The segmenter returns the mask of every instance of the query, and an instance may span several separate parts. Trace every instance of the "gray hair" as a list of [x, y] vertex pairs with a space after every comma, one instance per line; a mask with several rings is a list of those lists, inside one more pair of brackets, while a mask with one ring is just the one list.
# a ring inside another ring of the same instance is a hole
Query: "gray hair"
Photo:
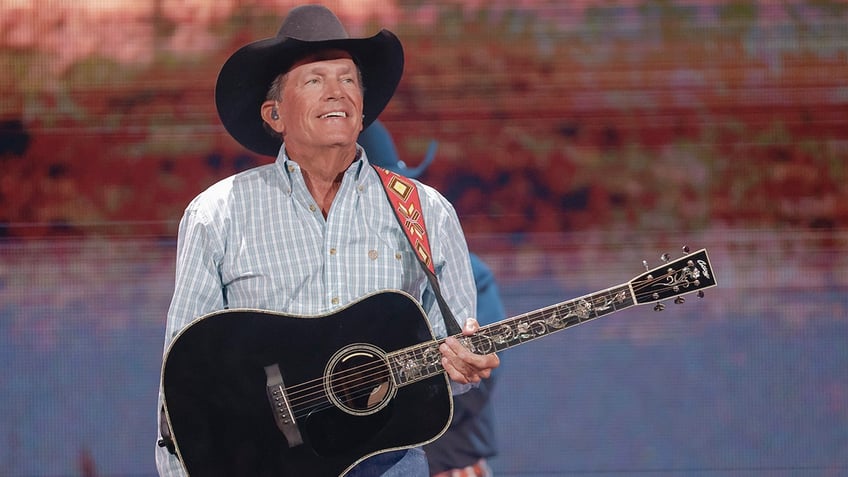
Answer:
[[276, 76], [272, 82], [266, 94], [266, 100], [274, 100], [279, 101], [281, 98], [282, 91], [285, 84], [288, 76], [288, 72], [284, 72]]
[[[276, 76], [272, 82], [266, 94], [266, 101], [279, 101], [281, 98], [282, 91], [288, 76], [288, 72], [284, 72]], [[274, 130], [267, 122], [263, 121], [262, 124], [264, 129], [273, 137], [277, 139], [283, 140], [282, 134]]]

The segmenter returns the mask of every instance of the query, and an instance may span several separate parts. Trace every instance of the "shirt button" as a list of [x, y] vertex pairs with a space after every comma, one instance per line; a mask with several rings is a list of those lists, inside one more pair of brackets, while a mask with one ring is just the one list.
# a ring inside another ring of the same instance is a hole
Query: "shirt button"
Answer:
[[288, 167], [288, 171], [290, 172], [294, 172], [296, 171], [296, 167], [293, 165], [289, 165]]
[[378, 258], [378, 254], [376, 250], [369, 250], [368, 255], [368, 256], [371, 260], [375, 260]]
[[332, 255], [336, 255], [337, 251], [336, 248], [332, 248], [329, 250], [329, 254]]
[[334, 305], [338, 305], [339, 303], [339, 299], [338, 297], [334, 297], [331, 299], [331, 303]]
[[314, 204], [310, 204], [309, 206], [309, 210], [313, 212], [315, 212], [317, 210], [317, 206]]
[[402, 258], [402, 254], [399, 252], [398, 251], [395, 255], [395, 257], [397, 260], [401, 260]]

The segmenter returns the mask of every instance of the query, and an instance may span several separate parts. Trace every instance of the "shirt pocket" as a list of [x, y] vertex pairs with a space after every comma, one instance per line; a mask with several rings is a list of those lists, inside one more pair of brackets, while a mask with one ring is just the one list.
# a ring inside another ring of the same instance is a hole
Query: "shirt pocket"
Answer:
[[420, 299], [420, 284], [422, 278], [426, 279], [422, 272], [407, 238], [393, 217], [388, 218], [392, 220], [383, 220], [372, 222], [367, 229], [367, 235], [364, 239], [365, 249], [358, 253], [364, 253], [369, 277], [367, 283], [368, 290], [360, 290], [367, 293], [375, 290], [396, 289], [405, 291]]

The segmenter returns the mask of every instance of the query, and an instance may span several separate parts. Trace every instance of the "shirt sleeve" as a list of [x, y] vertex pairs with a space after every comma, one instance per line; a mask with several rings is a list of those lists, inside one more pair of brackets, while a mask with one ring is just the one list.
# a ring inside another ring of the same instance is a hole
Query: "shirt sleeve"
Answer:
[[[166, 350], [178, 333], [196, 318], [210, 312], [224, 308], [226, 304], [220, 272], [220, 265], [223, 254], [224, 244], [221, 233], [213, 226], [209, 213], [203, 210], [196, 200], [186, 210], [181, 220], [178, 233], [175, 284], [175, 291], [168, 311], [165, 340]], [[176, 456], [170, 454], [166, 448], [156, 446], [155, 457], [158, 472], [161, 477], [181, 477], [185, 476], [182, 466]], [[162, 408], [163, 395], [160, 387], [157, 411]]]
[[178, 235], [174, 294], [168, 311], [166, 335], [166, 346], [186, 326], [195, 319], [205, 314], [225, 308], [226, 302], [220, 267], [223, 259], [224, 243], [221, 232], [209, 217], [209, 213], [193, 204], [187, 209], [180, 223]]
[[[426, 185], [420, 187], [427, 195], [427, 205], [422, 204], [422, 208], [439, 212], [430, 214], [425, 218], [434, 260], [436, 275], [442, 295], [461, 329], [466, 319], [476, 315], [476, 289], [466, 240], [458, 217], [453, 206], [439, 193]], [[423, 304], [437, 339], [447, 337], [447, 331], [442, 314], [432, 290], [428, 287], [424, 295]], [[477, 386], [476, 384], [461, 384], [450, 380], [451, 390], [454, 395], [462, 394]]]
[[[439, 193], [430, 187], [422, 184], [421, 189], [427, 196], [427, 203], [422, 205], [423, 209], [432, 211], [425, 217], [434, 261], [434, 267], [442, 295], [460, 327], [462, 326], [467, 318], [476, 317], [476, 291], [469, 254], [464, 234], [458, 217], [453, 206]], [[433, 293], [428, 287], [423, 304], [437, 338], [447, 337], [447, 331], [440, 309]]]

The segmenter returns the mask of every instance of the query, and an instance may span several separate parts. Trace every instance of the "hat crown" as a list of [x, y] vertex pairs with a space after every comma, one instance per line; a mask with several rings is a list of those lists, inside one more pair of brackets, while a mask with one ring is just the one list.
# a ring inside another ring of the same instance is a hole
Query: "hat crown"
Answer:
[[277, 37], [285, 37], [305, 41], [319, 41], [343, 39], [351, 38], [335, 14], [327, 8], [321, 5], [305, 5], [294, 8], [286, 17], [277, 33]]

